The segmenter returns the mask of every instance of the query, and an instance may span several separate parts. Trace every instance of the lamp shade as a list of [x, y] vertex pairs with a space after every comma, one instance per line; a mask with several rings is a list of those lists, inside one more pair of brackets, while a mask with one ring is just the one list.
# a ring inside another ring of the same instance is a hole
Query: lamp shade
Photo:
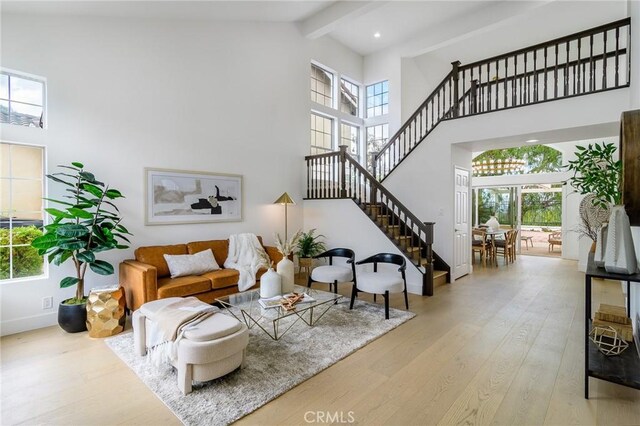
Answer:
[[285, 191], [276, 201], [275, 199], [274, 204], [291, 204], [295, 205], [295, 203], [289, 195]]

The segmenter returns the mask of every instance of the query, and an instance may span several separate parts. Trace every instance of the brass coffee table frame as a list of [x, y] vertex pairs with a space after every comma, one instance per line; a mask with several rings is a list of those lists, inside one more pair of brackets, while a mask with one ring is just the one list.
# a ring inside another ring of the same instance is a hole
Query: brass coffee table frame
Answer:
[[[325, 313], [343, 297], [342, 295], [307, 288], [295, 285], [294, 291], [298, 293], [304, 293], [314, 298], [314, 302], [296, 304], [294, 310], [286, 311], [283, 307], [263, 308], [259, 302], [259, 289], [257, 289], [215, 299], [225, 310], [237, 319], [244, 322], [250, 330], [256, 326], [274, 340], [279, 340], [297, 323], [301, 320], [308, 326], [312, 327], [323, 317]], [[284, 328], [280, 326], [281, 321], [291, 317], [295, 317], [291, 323]]]

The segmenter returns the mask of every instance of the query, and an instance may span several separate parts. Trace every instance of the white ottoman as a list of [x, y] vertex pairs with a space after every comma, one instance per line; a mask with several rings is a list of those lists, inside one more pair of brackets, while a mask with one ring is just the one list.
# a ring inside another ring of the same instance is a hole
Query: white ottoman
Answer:
[[[192, 391], [192, 381], [205, 381], [212, 380], [227, 374], [242, 366], [244, 362], [246, 348], [248, 344], [249, 334], [247, 327], [236, 319], [221, 313], [216, 313], [198, 324], [186, 330], [179, 343], [176, 360], [172, 362], [178, 373], [178, 386], [185, 395]], [[143, 304], [132, 316], [135, 351], [140, 356], [146, 355], [147, 339], [146, 330], [149, 325], [155, 321], [155, 315], [159, 309], [181, 299], [176, 297], [156, 300]]]

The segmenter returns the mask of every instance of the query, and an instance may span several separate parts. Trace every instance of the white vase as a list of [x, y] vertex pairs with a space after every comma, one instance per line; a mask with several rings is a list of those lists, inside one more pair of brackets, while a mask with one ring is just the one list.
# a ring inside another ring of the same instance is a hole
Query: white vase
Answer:
[[605, 268], [607, 272], [627, 275], [634, 274], [637, 270], [637, 264], [631, 231], [629, 219], [623, 206], [618, 205], [611, 208], [611, 211], [607, 233], [605, 253]]
[[282, 294], [292, 293], [294, 289], [294, 263], [286, 257], [282, 257], [284, 258], [277, 264], [277, 272], [281, 277], [281, 286]]
[[594, 262], [597, 267], [601, 268], [605, 268], [605, 257], [607, 245], [607, 238], [608, 224], [605, 222], [598, 232], [594, 257]]
[[260, 281], [260, 298], [271, 298], [282, 294], [281, 289], [281, 277], [273, 268], [269, 268], [267, 272], [261, 276]]
[[499, 230], [500, 226], [500, 225], [496, 217], [495, 216], [491, 216], [489, 220], [486, 223], [486, 224], [492, 231], [496, 231]]

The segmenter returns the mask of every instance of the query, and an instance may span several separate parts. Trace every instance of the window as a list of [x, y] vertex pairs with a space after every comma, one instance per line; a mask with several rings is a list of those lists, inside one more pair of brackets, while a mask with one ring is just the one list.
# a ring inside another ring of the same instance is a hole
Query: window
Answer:
[[373, 157], [372, 153], [378, 153], [386, 143], [389, 137], [389, 129], [388, 124], [384, 124], [377, 125], [375, 126], [367, 127], [367, 143], [366, 147], [367, 151], [367, 167], [370, 171], [372, 168], [372, 163]]
[[345, 145], [348, 147], [347, 152], [353, 157], [360, 162], [359, 135], [359, 127], [351, 124], [341, 123], [341, 141], [340, 145]]
[[311, 64], [311, 100], [327, 107], [333, 107], [333, 81], [334, 77], [333, 74], [323, 69], [316, 65]]
[[366, 117], [373, 117], [388, 114], [388, 82], [386, 80], [375, 84], [367, 86], [366, 91], [367, 106], [366, 113], [367, 111]]
[[359, 86], [345, 79], [341, 79], [340, 94], [340, 110], [343, 112], [356, 117], [358, 116], [359, 96]]
[[0, 280], [30, 277], [42, 275], [44, 270], [44, 260], [30, 244], [36, 237], [42, 236], [43, 216], [42, 202], [43, 192], [43, 167], [44, 149], [40, 147], [6, 143], [0, 143]]
[[44, 113], [45, 85], [44, 81], [10, 72], [4, 71], [0, 71], [0, 122], [31, 127], [44, 128]]
[[333, 120], [313, 113], [311, 115], [311, 154], [314, 155], [327, 153], [333, 151], [333, 145], [332, 141], [333, 137]]

